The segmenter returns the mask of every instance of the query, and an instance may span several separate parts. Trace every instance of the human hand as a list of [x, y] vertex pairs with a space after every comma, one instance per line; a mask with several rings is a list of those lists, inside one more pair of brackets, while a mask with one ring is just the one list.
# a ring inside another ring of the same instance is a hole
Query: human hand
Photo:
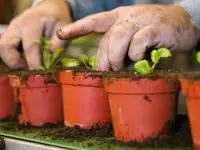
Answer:
[[[38, 69], [41, 65], [41, 58], [39, 46], [34, 43], [37, 41], [39, 41], [42, 36], [44, 36], [51, 39], [53, 44], [52, 43], [51, 50], [60, 47], [64, 47], [66, 42], [59, 40], [56, 35], [56, 30], [60, 27], [64, 25], [72, 22], [69, 7], [65, 0], [46, 0], [41, 2], [38, 6], [34, 7], [28, 9], [20, 15], [12, 20], [7, 30], [0, 40], [0, 55], [3, 61], [10, 67], [14, 69], [17, 69], [25, 67], [28, 64], [29, 69], [32, 70]], [[21, 41], [24, 51], [26, 61], [19, 55], [18, 48]]]
[[164, 47], [176, 52], [187, 52], [193, 50], [196, 46], [199, 39], [199, 31], [195, 23], [190, 16], [182, 7], [174, 5], [134, 5], [136, 6], [120, 7], [111, 11], [92, 15], [68, 25], [65, 26], [56, 32], [60, 39], [70, 39], [87, 34], [93, 32], [106, 32], [100, 43], [97, 55], [97, 70], [107, 71], [111, 69], [117, 71], [123, 68], [125, 55], [128, 53], [129, 58], [133, 61], [141, 60], [144, 56], [147, 49], [154, 47], [155, 48], [160, 48]]

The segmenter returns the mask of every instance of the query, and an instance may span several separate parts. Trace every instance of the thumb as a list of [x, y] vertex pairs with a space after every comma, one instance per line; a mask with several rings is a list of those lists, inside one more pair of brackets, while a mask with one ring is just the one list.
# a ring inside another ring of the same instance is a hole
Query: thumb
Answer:
[[82, 36], [88, 34], [92, 32], [97, 32], [102, 33], [100, 32], [105, 32], [114, 24], [118, 17], [118, 14], [116, 8], [115, 10], [101, 13], [95, 14], [87, 17], [75, 22], [65, 26], [57, 31], [57, 34], [60, 39], [70, 39], [75, 38], [79, 36]]

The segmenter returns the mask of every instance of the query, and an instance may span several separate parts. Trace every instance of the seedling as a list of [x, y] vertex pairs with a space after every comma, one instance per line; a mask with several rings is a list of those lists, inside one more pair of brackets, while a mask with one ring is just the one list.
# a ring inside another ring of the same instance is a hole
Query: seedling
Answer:
[[[147, 60], [142, 60], [137, 62], [134, 67], [137, 73], [144, 75], [149, 74], [153, 72], [154, 72], [156, 66], [159, 62], [160, 59], [163, 58], [171, 57], [172, 55], [169, 49], [163, 48], [161, 48], [157, 50], [153, 50], [151, 53], [151, 59], [153, 63], [153, 64], [154, 65], [150, 66]], [[199, 55], [199, 62], [200, 60], [200, 53]]]
[[200, 63], [200, 50], [198, 53], [197, 51], [196, 58], [198, 63]]
[[44, 64], [40, 67], [41, 68], [39, 69], [44, 71], [49, 69], [57, 65], [61, 58], [62, 53], [63, 55], [64, 50], [63, 48], [59, 48], [55, 49], [53, 53], [50, 52], [50, 47], [52, 44], [51, 40], [48, 39], [43, 37], [44, 38], [41, 38], [39, 42], [35, 43], [39, 45], [41, 51], [42, 59], [42, 64]]
[[76, 59], [74, 59], [66, 58], [62, 59], [62, 65], [65, 67], [71, 67], [76, 68], [82, 66], [90, 70], [95, 70], [96, 66], [96, 58], [98, 57], [94, 56], [89, 59], [87, 56], [81, 56]]

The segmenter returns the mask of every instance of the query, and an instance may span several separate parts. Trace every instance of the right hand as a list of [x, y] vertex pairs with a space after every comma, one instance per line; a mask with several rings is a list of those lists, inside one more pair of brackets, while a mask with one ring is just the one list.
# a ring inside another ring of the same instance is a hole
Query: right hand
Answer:
[[[34, 70], [38, 69], [41, 65], [41, 58], [40, 51], [39, 47], [34, 43], [37, 41], [39, 41], [42, 36], [49, 37], [52, 41], [52, 45], [51, 50], [60, 47], [64, 47], [67, 41], [61, 41], [57, 38], [56, 34], [56, 30], [60, 27], [64, 25], [72, 22], [72, 17], [71, 19], [69, 7], [65, 0], [46, 0], [41, 2], [38, 6], [34, 7], [28, 9], [20, 15], [12, 20], [7, 30], [0, 40], [0, 55], [3, 61], [11, 68], [16, 69], [27, 67], [27, 63], [30, 70]], [[22, 58], [17, 50], [20, 44], [21, 41], [25, 53], [26, 61]]]
[[92, 15], [68, 25], [65, 26], [58, 31], [58, 36], [62, 39], [66, 40], [75, 38], [79, 36], [85, 35], [92, 32], [104, 32], [105, 34], [100, 42], [98, 51], [97, 56], [97, 70], [107, 71], [111, 69], [115, 71], [121, 70], [124, 66], [124, 60], [127, 53], [129, 57], [132, 61], [137, 61], [143, 59], [146, 51], [150, 48], [160, 48], [164, 47], [169, 49], [175, 52], [187, 52], [193, 50], [196, 46], [200, 36], [199, 30], [189, 14], [185, 11], [182, 7], [174, 5], [136, 5], [134, 6], [120, 7], [114, 10], [93, 15]]

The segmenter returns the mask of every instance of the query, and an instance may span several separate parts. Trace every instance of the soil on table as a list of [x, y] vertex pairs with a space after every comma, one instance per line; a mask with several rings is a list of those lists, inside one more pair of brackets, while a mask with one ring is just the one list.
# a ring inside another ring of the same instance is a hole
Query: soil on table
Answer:
[[164, 138], [157, 137], [157, 138], [145, 140], [143, 143], [132, 142], [126, 143], [119, 142], [114, 139], [113, 130], [112, 126], [108, 126], [101, 128], [97, 126], [94, 126], [90, 129], [81, 129], [80, 127], [76, 126], [72, 128], [63, 126], [64, 125], [45, 125], [44, 127], [40, 128], [36, 128], [28, 126], [21, 126], [17, 124], [10, 123], [9, 125], [0, 125], [0, 129], [2, 129], [8, 131], [27, 133], [36, 133], [36, 137], [37, 136], [41, 138], [50, 137], [55, 140], [61, 140], [76, 141], [81, 142], [93, 139], [93, 141], [86, 144], [87, 147], [100, 145], [102, 146], [103, 145], [109, 148], [110, 147], [114, 146], [133, 147], [143, 147], [152, 148], [157, 147], [155, 148], [164, 147], [172, 148], [175, 147], [192, 147], [192, 140], [191, 135], [190, 128], [187, 116], [179, 115], [178, 115], [176, 119], [175, 125], [174, 132], [170, 132], [168, 137]]
[[1, 137], [0, 138], [0, 150], [5, 150], [6, 148], [4, 139]]

